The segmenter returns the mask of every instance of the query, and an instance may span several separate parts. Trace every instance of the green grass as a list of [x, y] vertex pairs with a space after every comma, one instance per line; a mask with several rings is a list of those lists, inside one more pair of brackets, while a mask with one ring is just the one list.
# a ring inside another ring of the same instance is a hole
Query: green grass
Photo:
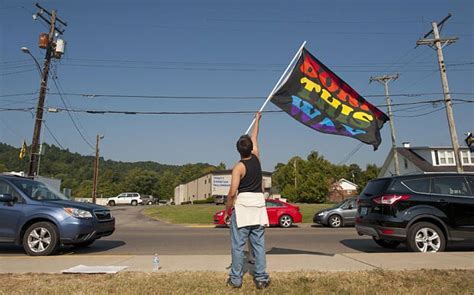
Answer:
[[[166, 206], [154, 206], [145, 209], [144, 214], [154, 219], [177, 224], [213, 224], [213, 216], [216, 212], [224, 209], [225, 205], [203, 204], [199, 205], [188, 205]], [[303, 218], [303, 223], [313, 223], [312, 219], [316, 211], [332, 206], [332, 204], [297, 204], [300, 208]]]
[[224, 209], [226, 207], [224, 205], [204, 204], [198, 205], [187, 205], [165, 206], [156, 206], [150, 207], [145, 209], [144, 214], [154, 219], [168, 222], [178, 224], [213, 224], [213, 216], [216, 212]]
[[313, 223], [313, 217], [316, 212], [329, 207], [333, 206], [333, 204], [295, 204], [300, 207], [300, 212], [302, 213], [303, 217], [303, 223]]
[[222, 272], [186, 272], [154, 273], [123, 272], [115, 275], [75, 275], [53, 274], [0, 274], [0, 294], [299, 294], [448, 294], [471, 294], [474, 289], [474, 270], [421, 270], [419, 271], [371, 271], [349, 272], [307, 272], [271, 273], [272, 282], [269, 288], [265, 290], [257, 290], [248, 274], [244, 275], [244, 282], [241, 289], [232, 289], [224, 284], [228, 274]]

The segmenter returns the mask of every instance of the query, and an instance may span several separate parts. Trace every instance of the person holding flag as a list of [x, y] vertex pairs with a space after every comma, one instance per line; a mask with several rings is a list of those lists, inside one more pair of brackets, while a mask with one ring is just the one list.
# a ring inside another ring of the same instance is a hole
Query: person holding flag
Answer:
[[[268, 287], [270, 283], [270, 278], [266, 270], [265, 237], [265, 226], [269, 225], [268, 217], [265, 204], [265, 200], [263, 192], [263, 182], [258, 143], [259, 122], [262, 114], [258, 112], [255, 117], [255, 122], [251, 136], [243, 135], [239, 138], [236, 145], [241, 159], [234, 167], [232, 171], [231, 185], [228, 194], [224, 216], [224, 220], [232, 213], [230, 226], [231, 242], [232, 263], [227, 284], [232, 287], [239, 288], [242, 286], [244, 257], [244, 249], [245, 243], [250, 239], [251, 251], [255, 257], [255, 262], [254, 281], [258, 289], [263, 289]], [[234, 209], [233, 213], [230, 211]]]

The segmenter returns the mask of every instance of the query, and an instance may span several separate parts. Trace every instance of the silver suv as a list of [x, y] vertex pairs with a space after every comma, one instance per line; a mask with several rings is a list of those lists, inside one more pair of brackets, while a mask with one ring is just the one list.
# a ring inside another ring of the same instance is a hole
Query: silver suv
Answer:
[[316, 212], [313, 218], [313, 222], [327, 226], [335, 228], [350, 225], [354, 225], [355, 221], [355, 217], [357, 213], [356, 197], [351, 197], [341, 202], [330, 208], [320, 211]]

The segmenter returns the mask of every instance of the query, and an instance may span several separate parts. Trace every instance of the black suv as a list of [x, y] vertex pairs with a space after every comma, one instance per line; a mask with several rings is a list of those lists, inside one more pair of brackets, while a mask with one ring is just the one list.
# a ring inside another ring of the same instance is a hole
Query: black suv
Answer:
[[356, 229], [359, 235], [370, 235], [378, 245], [388, 248], [395, 248], [401, 243], [405, 243], [412, 251], [421, 252], [436, 252], [444, 250], [448, 241], [461, 241], [474, 240], [474, 174], [461, 174], [438, 173], [434, 174], [427, 174], [381, 178], [370, 181], [359, 196], [358, 201], [358, 212], [356, 218]]

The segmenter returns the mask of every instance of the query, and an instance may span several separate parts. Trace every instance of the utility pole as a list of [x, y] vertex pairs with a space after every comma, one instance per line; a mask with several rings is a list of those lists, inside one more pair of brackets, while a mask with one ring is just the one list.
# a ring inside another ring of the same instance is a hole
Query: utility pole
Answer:
[[[428, 33], [424, 35], [423, 39], [419, 39], [416, 43], [417, 45], [427, 45], [437, 51], [438, 62], [443, 90], [449, 128], [457, 171], [459, 173], [463, 172], [459, 151], [459, 145], [452, 108], [452, 102], [449, 89], [444, 58], [442, 50], [444, 46], [449, 45], [456, 42], [458, 39], [457, 37], [445, 38], [441, 38], [439, 32], [444, 24], [451, 16], [451, 13], [438, 24], [432, 21], [432, 29]], [[432, 34], [433, 34], [434, 39], [425, 39]]]
[[93, 183], [92, 200], [94, 204], [96, 204], [97, 192], [98, 183], [99, 163], [99, 158], [100, 160], [99, 153], [99, 141], [105, 137], [103, 136], [99, 136], [101, 135], [97, 134], [96, 141], [96, 153], [94, 163]]
[[[64, 32], [56, 27], [56, 20], [65, 26], [68, 25], [56, 17], [56, 10], [52, 10], [51, 13], [37, 4], [36, 5], [41, 11], [33, 15], [35, 20], [39, 17], [51, 26], [47, 36], [46, 53], [42, 71], [40, 89], [35, 118], [35, 123], [30, 153], [30, 158], [28, 170], [28, 176], [34, 176], [37, 169], [39, 154], [39, 145], [43, 116], [43, 111], [46, 94], [51, 58], [55, 57], [55, 47], [56, 49], [55, 36], [56, 32], [61, 34]], [[46, 13], [50, 18], [49, 21], [42, 13]]]
[[398, 158], [398, 154], [396, 150], [396, 141], [395, 130], [392, 111], [391, 108], [391, 100], [389, 94], [388, 88], [388, 84], [390, 81], [398, 79], [399, 73], [394, 75], [387, 75], [375, 77], [370, 78], [369, 82], [376, 81], [384, 85], [384, 87], [388, 112], [388, 117], [389, 115], [391, 133], [392, 147], [393, 158], [395, 163], [395, 174], [400, 176], [400, 170]]

